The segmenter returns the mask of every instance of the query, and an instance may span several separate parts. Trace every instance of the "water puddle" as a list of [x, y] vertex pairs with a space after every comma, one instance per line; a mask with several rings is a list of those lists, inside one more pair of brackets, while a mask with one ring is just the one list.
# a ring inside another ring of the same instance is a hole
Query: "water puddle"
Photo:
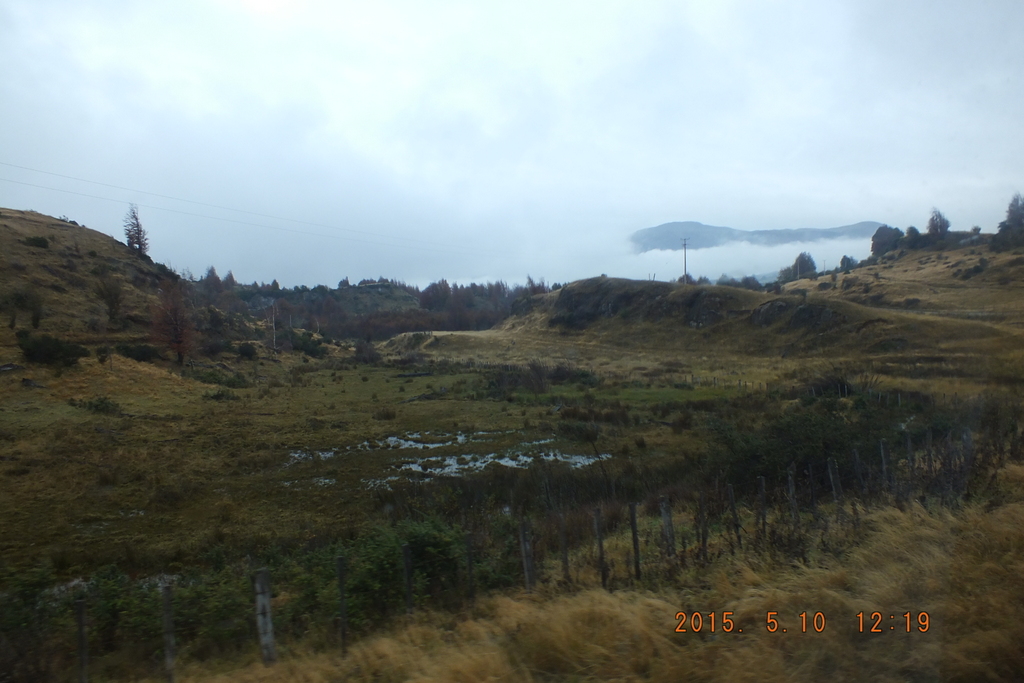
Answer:
[[315, 485], [324, 487], [328, 486], [332, 486], [336, 484], [336, 479], [325, 477], [316, 477], [309, 480], [293, 480], [281, 482], [282, 486], [289, 487], [300, 485], [308, 482]]
[[555, 450], [543, 450], [527, 448], [548, 443], [552, 439], [547, 439], [536, 442], [528, 442], [501, 453], [469, 454], [419, 458], [402, 460], [391, 466], [401, 474], [380, 478], [362, 480], [367, 489], [390, 489], [390, 482], [396, 481], [413, 473], [421, 477], [448, 476], [459, 476], [480, 471], [493, 464], [516, 468], [527, 468], [536, 462], [559, 462], [567, 464], [572, 468], [581, 468], [612, 457], [609, 453], [594, 455], [568, 454]]
[[432, 434], [428, 432], [409, 432], [402, 436], [390, 436], [380, 440], [369, 440], [348, 448], [347, 450], [404, 449], [428, 450], [447, 446], [464, 445], [472, 441], [482, 441], [481, 437], [489, 436], [498, 433], [490, 432], [476, 432], [472, 434], [460, 433], [454, 435], [445, 433]]
[[298, 464], [311, 462], [315, 459], [326, 460], [332, 458], [337, 454], [337, 450], [308, 451], [302, 450], [298, 450], [289, 452], [289, 460], [285, 463], [284, 467], [289, 467]]
[[[514, 446], [500, 451], [400, 458], [390, 466], [395, 473], [384, 477], [361, 480], [366, 489], [390, 489], [392, 482], [412, 477], [423, 479], [438, 476], [459, 476], [480, 471], [493, 464], [515, 468], [527, 468], [536, 462], [562, 462], [573, 468], [580, 468], [611, 457], [608, 453], [589, 455], [565, 453], [547, 447], [555, 438], [545, 438], [532, 441], [521, 442]], [[301, 450], [291, 451], [285, 467], [333, 458], [344, 452], [381, 450], [412, 451], [429, 451], [439, 448], [480, 446], [513, 431], [457, 433], [406, 432], [408, 433], [369, 440], [344, 448], [317, 451]], [[320, 486], [334, 486], [337, 480], [324, 477], [283, 481], [282, 486], [291, 487], [310, 483]]]

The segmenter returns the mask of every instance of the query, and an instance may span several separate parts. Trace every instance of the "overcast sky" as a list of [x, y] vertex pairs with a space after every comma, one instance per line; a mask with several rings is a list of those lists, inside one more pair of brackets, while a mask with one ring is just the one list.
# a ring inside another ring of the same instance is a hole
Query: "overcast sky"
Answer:
[[[671, 251], [633, 255], [628, 236], [637, 229], [685, 219], [742, 229], [828, 227], [869, 220], [922, 227], [935, 205], [960, 229], [994, 230], [1014, 192], [1024, 191], [1024, 1], [867, 0], [637, 2], [326, 2], [225, 0], [206, 2], [64, 2], [0, 0], [0, 206], [64, 215], [123, 240], [121, 222], [129, 201], [137, 202], [155, 259], [200, 275], [211, 265], [240, 279], [311, 285], [383, 275], [422, 285], [434, 280], [523, 282], [527, 274], [558, 282], [596, 275], [678, 277], [682, 261]], [[767, 272], [791, 262], [800, 247], [766, 250], [718, 248], [689, 254], [691, 274]], [[819, 264], [842, 255], [867, 256], [868, 243], [808, 245]]]

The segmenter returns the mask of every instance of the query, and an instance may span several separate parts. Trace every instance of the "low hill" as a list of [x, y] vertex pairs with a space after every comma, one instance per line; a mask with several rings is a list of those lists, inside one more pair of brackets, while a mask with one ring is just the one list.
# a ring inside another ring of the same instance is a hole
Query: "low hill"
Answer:
[[811, 228], [744, 231], [728, 227], [710, 226], [698, 222], [688, 221], [684, 222], [672, 222], [634, 232], [631, 239], [637, 252], [653, 250], [682, 250], [682, 238], [688, 238], [687, 247], [693, 249], [701, 249], [724, 245], [728, 243], [745, 242], [755, 245], [772, 246], [784, 244], [848, 238], [869, 239], [881, 223], [870, 221], [832, 228]]
[[107, 339], [107, 313], [95, 289], [104, 276], [120, 282], [123, 292], [121, 310], [124, 326], [118, 333], [143, 334], [149, 323], [149, 310], [161, 279], [175, 275], [166, 267], [136, 253], [110, 236], [69, 221], [54, 218], [33, 212], [0, 209], [0, 296], [9, 328], [28, 327], [30, 313], [19, 299], [34, 298], [42, 305], [37, 328], [42, 332], [73, 338], [80, 343], [92, 343]]
[[1016, 253], [996, 254], [968, 245], [941, 253], [929, 251], [892, 253], [870, 265], [831, 275], [790, 282], [777, 294], [720, 286], [685, 286], [673, 283], [596, 278], [571, 283], [556, 291], [519, 302], [509, 319], [490, 332], [448, 334], [433, 341], [432, 352], [445, 356], [505, 362], [525, 362], [534, 357], [575, 362], [616, 373], [647, 372], [651, 366], [674, 365], [676, 378], [726, 373], [755, 382], [777, 382], [838, 367], [849, 373], [868, 373], [885, 385], [949, 394], [981, 391], [992, 382], [1015, 384], [1024, 380], [1021, 330], [1024, 326], [1024, 256]]
[[[142, 256], [108, 235], [70, 221], [33, 212], [1, 208], [0, 217], [0, 309], [11, 334], [0, 334], [0, 360], [14, 362], [18, 355], [13, 332], [19, 329], [31, 329], [85, 345], [148, 341], [151, 333], [151, 312], [162, 279], [178, 279], [178, 274], [147, 256]], [[234, 338], [253, 338], [256, 326], [264, 324], [264, 309], [277, 301], [284, 321], [297, 328], [326, 329], [332, 320], [349, 321], [368, 316], [398, 316], [421, 309], [418, 299], [403, 287], [389, 281], [352, 285], [344, 283], [336, 289], [299, 287], [288, 289], [272, 285], [208, 282], [203, 277], [192, 284], [191, 308], [208, 310], [197, 317], [201, 333], [209, 320], [208, 306], [218, 311], [214, 317], [233, 318]], [[102, 281], [112, 281], [120, 287], [122, 298], [116, 321], [109, 320], [108, 311], [97, 289]]]

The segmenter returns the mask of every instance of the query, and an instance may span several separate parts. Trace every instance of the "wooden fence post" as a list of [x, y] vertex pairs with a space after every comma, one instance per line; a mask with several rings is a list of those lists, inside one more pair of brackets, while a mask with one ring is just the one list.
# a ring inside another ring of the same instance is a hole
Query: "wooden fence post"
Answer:
[[760, 519], [759, 521], [760, 537], [763, 542], [766, 538], [766, 481], [764, 476], [759, 476], [759, 515]]
[[605, 560], [603, 542], [603, 531], [602, 527], [600, 507], [594, 507], [594, 522], [595, 532], [598, 548], [598, 559], [602, 585], [603, 588], [607, 589], [608, 573], [608, 569]]
[[795, 463], [788, 468], [788, 495], [791, 511], [791, 520], [794, 528], [798, 526], [799, 521], [794, 476]]
[[258, 634], [262, 658], [265, 665], [269, 666], [277, 661], [273, 629], [271, 606], [271, 591], [269, 570], [265, 567], [258, 570], [255, 578], [256, 606], [256, 617]]
[[974, 448], [972, 436], [969, 429], [964, 429], [962, 436], [961, 445], [963, 456], [961, 482], [961, 493], [965, 492], [970, 476], [974, 461]]
[[828, 458], [828, 472], [833, 494], [834, 503], [838, 506], [840, 506], [842, 502], [842, 493], [841, 482], [839, 478], [836, 462], [834, 458]]
[[867, 490], [862, 468], [857, 449], [853, 449], [854, 465], [855, 472], [861, 491], [862, 495], [866, 495]]
[[340, 630], [342, 655], [345, 656], [347, 652], [347, 594], [346, 590], [347, 576], [347, 560], [342, 554], [336, 557], [336, 570], [339, 589], [340, 607]]
[[934, 464], [933, 462], [932, 439], [932, 432], [930, 427], [926, 433], [926, 465], [929, 476], [931, 476], [934, 470], [933, 469]]
[[525, 585], [527, 591], [532, 591], [534, 584], [534, 571], [530, 533], [526, 520], [521, 520], [519, 527], [520, 544], [524, 571]]
[[907, 453], [908, 466], [910, 475], [912, 481], [916, 475], [916, 458], [910, 433], [908, 430], [905, 434]]
[[888, 474], [887, 459], [885, 449], [885, 442], [884, 439], [880, 441], [880, 450], [883, 485], [883, 489], [887, 494], [890, 489], [890, 484]]
[[172, 587], [170, 583], [162, 585], [163, 629], [163, 634], [165, 669], [166, 676], [169, 683], [174, 683], [175, 645], [172, 606]]
[[817, 514], [817, 502], [815, 480], [814, 476], [813, 463], [809, 462], [807, 471], [809, 480], [810, 492], [810, 500], [812, 513], [816, 516]]
[[402, 547], [405, 590], [405, 601], [407, 614], [412, 614], [413, 610], [413, 586], [411, 550], [409, 544], [403, 544]]
[[742, 550], [741, 533], [741, 529], [736, 508], [733, 485], [731, 483], [727, 485], [727, 492], [732, 515], [732, 519], [738, 549]]
[[662, 533], [665, 551], [667, 556], [671, 558], [675, 558], [675, 540], [672, 519], [671, 509], [667, 496], [660, 496], [660, 507], [662, 519]]
[[707, 548], [708, 530], [707, 498], [703, 489], [700, 494], [699, 505], [700, 526], [701, 550], [701, 554], [702, 562], [706, 565], [708, 561]]
[[467, 568], [468, 596], [471, 602], [475, 602], [475, 589], [473, 567], [472, 538], [472, 534], [466, 532], [465, 537], [465, 541]]
[[640, 549], [638, 533], [636, 509], [638, 504], [632, 501], [629, 505], [631, 530], [633, 547], [633, 558], [634, 570], [636, 581], [641, 579], [640, 557], [639, 552]]
[[85, 598], [78, 598], [75, 602], [76, 617], [78, 633], [79, 667], [79, 679], [80, 683], [87, 683], [88, 679], [88, 643], [86, 625]]
[[571, 583], [571, 578], [569, 566], [565, 519], [564, 512], [560, 512], [558, 516], [559, 526], [559, 536], [560, 550], [563, 574], [563, 578], [567, 584]]

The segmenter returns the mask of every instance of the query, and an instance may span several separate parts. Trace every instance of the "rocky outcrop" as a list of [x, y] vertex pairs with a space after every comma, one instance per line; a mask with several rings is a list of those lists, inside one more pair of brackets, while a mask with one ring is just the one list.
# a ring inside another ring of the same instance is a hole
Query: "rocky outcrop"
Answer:
[[752, 312], [749, 319], [752, 324], [762, 327], [768, 327], [775, 323], [793, 309], [793, 303], [781, 299], [774, 299], [758, 306]]

